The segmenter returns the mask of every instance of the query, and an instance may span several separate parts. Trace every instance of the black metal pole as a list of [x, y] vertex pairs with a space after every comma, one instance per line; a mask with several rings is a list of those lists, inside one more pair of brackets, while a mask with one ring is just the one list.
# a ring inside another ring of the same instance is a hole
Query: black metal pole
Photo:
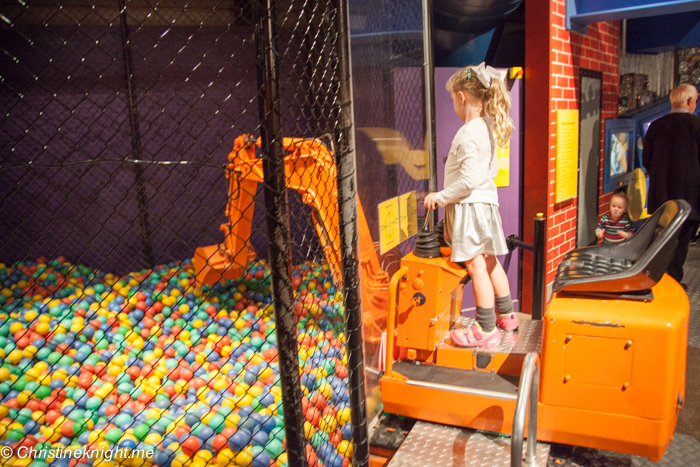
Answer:
[[262, 141], [264, 192], [268, 241], [268, 249], [276, 330], [288, 463], [289, 467], [306, 466], [306, 441], [304, 435], [304, 417], [302, 405], [296, 323], [293, 308], [293, 296], [290, 270], [291, 266], [285, 169], [279, 90], [279, 70], [277, 64], [275, 10], [274, 0], [260, 0], [255, 3], [255, 28], [256, 60], [259, 92], [258, 97], [261, 122], [260, 132]]
[[[133, 159], [142, 160], [141, 139], [139, 125], [139, 116], [134, 96], [133, 62], [128, 35], [128, 27], [125, 0], [119, 0], [120, 18], [120, 29], [123, 48], [123, 57], [129, 120]], [[144, 260], [148, 268], [152, 268], [154, 264], [153, 252], [151, 243], [145, 192], [145, 185], [142, 168], [137, 162], [133, 167], [135, 178], [136, 197], [139, 213], [139, 222], [144, 254]]]
[[[434, 99], [435, 94], [434, 75], [433, 49], [432, 44], [432, 0], [422, 0], [423, 32], [424, 66], [424, 89], [426, 124], [426, 147], [428, 148], [429, 168], [430, 172], [428, 182], [428, 192], [438, 192], [438, 184], [436, 138], [435, 104]], [[434, 226], [438, 221], [438, 210], [432, 210], [432, 220]]]
[[352, 465], [358, 467], [369, 466], [369, 446], [364, 378], [361, 297], [360, 283], [358, 269], [359, 259], [358, 250], [356, 177], [351, 98], [352, 94], [350, 77], [349, 36], [347, 0], [335, 0], [337, 4], [336, 24], [339, 85], [339, 97], [338, 146], [337, 153], [340, 229], [342, 249], [343, 290], [345, 314], [346, 348], [348, 359], [348, 372], [352, 433], [354, 448]]
[[534, 238], [533, 245], [534, 249], [533, 268], [532, 316], [532, 320], [539, 320], [543, 319], [544, 307], [545, 261], [546, 253], [546, 219], [542, 214], [538, 214], [534, 222]]

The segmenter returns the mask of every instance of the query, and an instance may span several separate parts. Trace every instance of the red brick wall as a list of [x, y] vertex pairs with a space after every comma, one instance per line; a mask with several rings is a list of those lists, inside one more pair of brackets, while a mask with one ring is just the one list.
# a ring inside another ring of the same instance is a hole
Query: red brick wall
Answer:
[[[596, 23], [588, 26], [587, 34], [583, 35], [567, 31], [565, 27], [565, 0], [551, 0], [550, 11], [550, 84], [548, 170], [549, 176], [548, 180], [547, 215], [548, 219], [546, 280], [547, 284], [554, 279], [556, 269], [564, 254], [575, 247], [576, 229], [577, 199], [572, 199], [559, 203], [555, 203], [556, 114], [558, 109], [577, 109], [579, 96], [578, 77], [580, 68], [600, 71], [603, 75], [603, 97], [602, 120], [616, 117], [619, 88], [619, 61], [620, 27], [619, 22]], [[600, 213], [607, 211], [608, 194], [600, 198]], [[603, 139], [601, 133], [601, 168], [599, 185], [602, 189], [602, 171]]]

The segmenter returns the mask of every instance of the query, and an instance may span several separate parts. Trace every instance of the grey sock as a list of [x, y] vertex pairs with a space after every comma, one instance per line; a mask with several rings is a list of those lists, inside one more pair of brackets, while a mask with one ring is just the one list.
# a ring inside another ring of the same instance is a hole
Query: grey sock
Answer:
[[510, 294], [504, 297], [495, 296], [495, 305], [498, 313], [502, 315], [511, 313], [514, 311], [512, 299]]
[[476, 320], [480, 325], [483, 331], [487, 333], [492, 331], [495, 327], [496, 323], [496, 318], [495, 311], [494, 307], [488, 308], [484, 308], [477, 306], [476, 309]]

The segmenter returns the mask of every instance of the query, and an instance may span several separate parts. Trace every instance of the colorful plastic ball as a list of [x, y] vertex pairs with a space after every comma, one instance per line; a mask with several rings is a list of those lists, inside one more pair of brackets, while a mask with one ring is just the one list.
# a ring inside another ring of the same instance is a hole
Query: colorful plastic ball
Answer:
[[230, 449], [235, 452], [240, 451], [247, 446], [250, 442], [252, 438], [251, 432], [248, 430], [243, 428], [239, 428], [228, 440], [228, 444]]

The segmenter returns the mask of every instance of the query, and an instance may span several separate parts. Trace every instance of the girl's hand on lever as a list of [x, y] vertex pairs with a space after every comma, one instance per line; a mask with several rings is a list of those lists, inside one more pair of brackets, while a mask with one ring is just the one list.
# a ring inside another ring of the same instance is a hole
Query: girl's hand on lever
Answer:
[[430, 209], [430, 210], [437, 209], [438, 205], [437, 202], [437, 194], [438, 193], [434, 192], [425, 196], [424, 200], [424, 204], [425, 208]]

